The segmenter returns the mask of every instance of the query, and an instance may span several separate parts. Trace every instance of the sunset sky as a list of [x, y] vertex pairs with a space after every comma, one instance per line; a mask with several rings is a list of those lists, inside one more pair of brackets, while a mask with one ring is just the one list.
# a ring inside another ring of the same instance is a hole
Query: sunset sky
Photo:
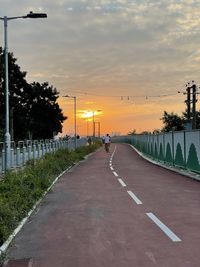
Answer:
[[[22, 70], [27, 72], [27, 78], [28, 82], [37, 81], [42, 82], [47, 81], [56, 88], [60, 93], [59, 103], [68, 119], [63, 126], [63, 134], [74, 134], [73, 99], [61, 97], [64, 95], [77, 96], [77, 132], [81, 135], [92, 134], [92, 110], [95, 115], [95, 121], [100, 122], [101, 133], [117, 133], [126, 134], [135, 128], [137, 132], [146, 131], [162, 128], [161, 118], [164, 110], [181, 114], [185, 109], [184, 96], [185, 84], [193, 79], [199, 86], [200, 80], [200, 0], [194, 0], [105, 0], [16, 0], [0, 0], [0, 17], [6, 16], [10, 17], [24, 15], [30, 11], [48, 13], [48, 19], [20, 19], [8, 22], [8, 41], [9, 51], [14, 53]], [[1, 21], [0, 29], [1, 45], [3, 47], [3, 22]], [[196, 107], [199, 109], [199, 102]]]

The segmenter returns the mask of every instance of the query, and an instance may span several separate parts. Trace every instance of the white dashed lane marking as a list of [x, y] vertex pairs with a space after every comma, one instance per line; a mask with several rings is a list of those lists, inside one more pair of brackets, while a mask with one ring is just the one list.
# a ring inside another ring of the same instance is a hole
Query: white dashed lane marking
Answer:
[[[162, 230], [173, 242], [181, 242], [182, 240], [161, 221], [152, 213], [150, 212], [145, 214]], [[131, 191], [127, 191], [127, 192], [134, 201], [135, 203], [139, 205], [143, 204], [141, 200]], [[116, 146], [114, 150], [114, 151], [110, 159], [110, 168], [113, 172], [114, 176], [118, 177], [119, 175], [118, 176], [117, 172], [113, 171], [115, 169], [112, 166], [112, 160], [116, 150]], [[119, 178], [118, 180], [120, 184], [124, 187], [126, 187], [127, 186], [123, 180]]]
[[126, 185], [123, 180], [119, 178], [118, 180], [120, 184], [124, 187], [126, 187]]
[[146, 213], [146, 214], [160, 229], [174, 242], [181, 242], [182, 240], [176, 235], [163, 223], [152, 213]]
[[131, 191], [127, 191], [127, 192], [135, 202], [136, 204], [141, 205], [142, 203], [138, 197]]
[[118, 176], [118, 175], [114, 170], [113, 173], [117, 178]]

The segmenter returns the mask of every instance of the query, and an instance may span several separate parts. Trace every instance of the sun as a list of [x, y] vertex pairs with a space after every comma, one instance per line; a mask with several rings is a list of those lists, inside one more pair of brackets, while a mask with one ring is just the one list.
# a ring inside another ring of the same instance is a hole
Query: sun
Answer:
[[79, 112], [80, 114], [80, 118], [86, 119], [90, 119], [97, 115], [98, 115], [102, 114], [102, 110], [91, 111], [89, 110], [83, 110]]
[[87, 119], [88, 118], [92, 118], [93, 116], [93, 112], [91, 111], [83, 111], [82, 115], [81, 113], [81, 118]]

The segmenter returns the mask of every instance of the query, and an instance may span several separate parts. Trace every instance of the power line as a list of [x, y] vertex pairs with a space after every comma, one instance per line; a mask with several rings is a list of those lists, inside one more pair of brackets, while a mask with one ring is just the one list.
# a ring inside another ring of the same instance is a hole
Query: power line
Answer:
[[76, 92], [76, 94], [79, 94], [87, 96], [87, 95], [90, 96], [105, 97], [105, 96], [111, 98], [120, 98], [122, 100], [130, 100], [136, 98], [145, 98], [146, 100], [150, 98], [160, 98], [165, 97], [174, 96], [178, 94], [178, 92], [176, 93], [170, 94], [150, 95], [109, 95], [93, 93], [89, 93], [77, 90], [71, 90]]

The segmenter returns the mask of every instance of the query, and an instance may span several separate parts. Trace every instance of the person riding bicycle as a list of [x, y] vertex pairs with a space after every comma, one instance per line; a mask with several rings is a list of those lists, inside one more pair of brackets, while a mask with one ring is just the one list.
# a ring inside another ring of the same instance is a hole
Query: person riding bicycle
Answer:
[[106, 152], [109, 152], [110, 145], [111, 141], [111, 139], [109, 135], [110, 134], [106, 134], [105, 138], [104, 136], [104, 140], [105, 148]]

